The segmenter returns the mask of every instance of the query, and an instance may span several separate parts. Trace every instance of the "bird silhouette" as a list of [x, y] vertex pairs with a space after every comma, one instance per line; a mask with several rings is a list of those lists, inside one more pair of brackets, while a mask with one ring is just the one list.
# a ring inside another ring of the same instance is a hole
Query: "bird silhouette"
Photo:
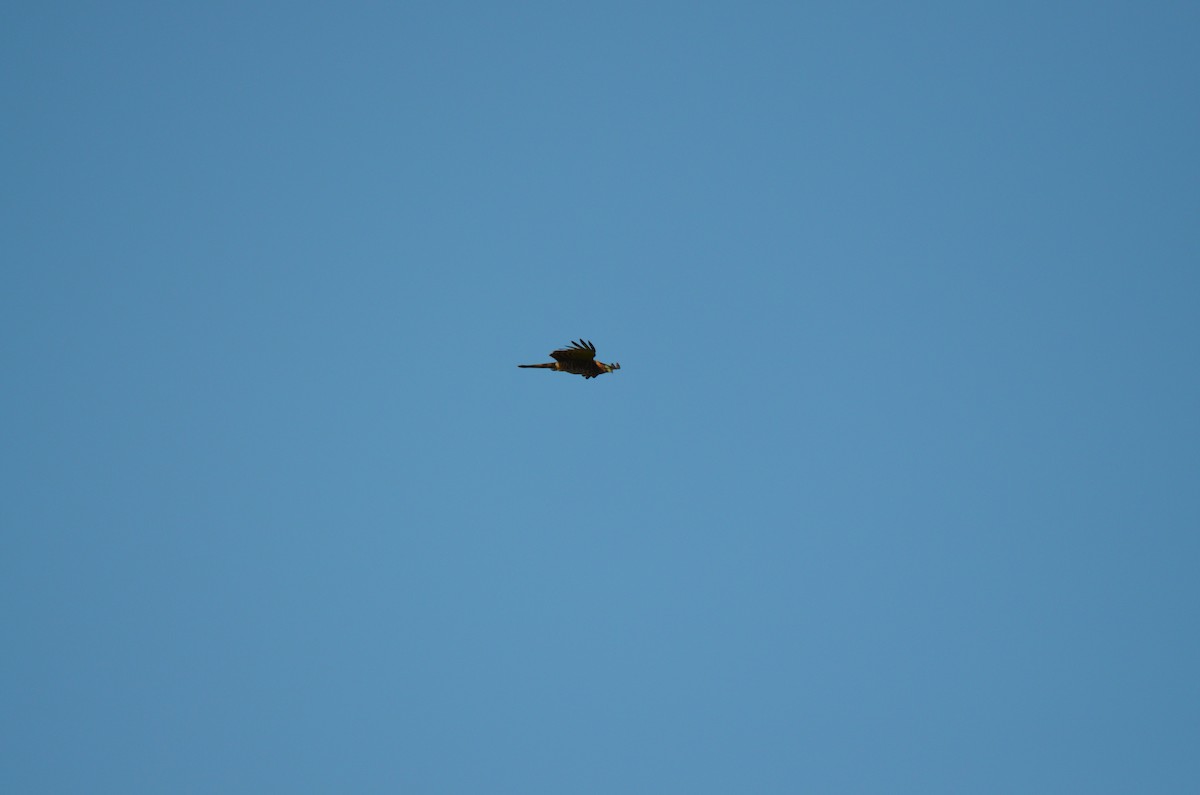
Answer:
[[554, 350], [549, 354], [555, 361], [550, 363], [517, 365], [522, 368], [540, 368], [580, 375], [588, 379], [620, 369], [621, 365], [617, 363], [607, 364], [595, 359], [596, 348], [592, 343], [581, 338], [578, 342], [572, 341], [568, 347]]

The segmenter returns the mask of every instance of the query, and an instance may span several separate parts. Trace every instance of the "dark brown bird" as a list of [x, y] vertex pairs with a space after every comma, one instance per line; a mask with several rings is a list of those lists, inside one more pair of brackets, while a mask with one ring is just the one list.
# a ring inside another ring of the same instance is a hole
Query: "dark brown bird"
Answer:
[[596, 348], [591, 342], [582, 340], [572, 341], [569, 347], [555, 350], [548, 354], [556, 361], [548, 363], [540, 364], [517, 365], [522, 368], [542, 368], [579, 375], [588, 379], [620, 369], [620, 363], [606, 364], [595, 359]]

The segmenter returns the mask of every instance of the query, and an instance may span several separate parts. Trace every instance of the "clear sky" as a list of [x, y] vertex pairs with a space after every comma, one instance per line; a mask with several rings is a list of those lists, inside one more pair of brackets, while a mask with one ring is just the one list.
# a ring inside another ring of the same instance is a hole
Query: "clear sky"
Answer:
[[[1, 14], [0, 513], [0, 790], [16, 793], [1168, 793], [1193, 791], [1200, 776], [1200, 47], [1200, 8], [1187, 2], [437, 3], [9, 3]], [[594, 380], [517, 368], [582, 335], [623, 370]]]

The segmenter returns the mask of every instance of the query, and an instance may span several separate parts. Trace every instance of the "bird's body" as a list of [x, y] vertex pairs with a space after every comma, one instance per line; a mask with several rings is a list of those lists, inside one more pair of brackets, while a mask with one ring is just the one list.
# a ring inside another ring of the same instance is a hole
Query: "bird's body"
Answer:
[[588, 379], [620, 369], [620, 363], [606, 364], [595, 359], [596, 348], [590, 341], [581, 340], [571, 343], [568, 347], [554, 350], [549, 355], [556, 361], [542, 364], [517, 365], [522, 368], [540, 368], [580, 375]]

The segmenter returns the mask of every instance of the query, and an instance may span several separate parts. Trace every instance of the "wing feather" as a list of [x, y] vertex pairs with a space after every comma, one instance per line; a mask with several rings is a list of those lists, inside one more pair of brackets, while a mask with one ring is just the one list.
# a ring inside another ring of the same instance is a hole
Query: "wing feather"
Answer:
[[568, 347], [555, 350], [550, 353], [551, 357], [560, 362], [587, 362], [593, 360], [596, 352], [593, 343], [582, 340], [578, 341], [572, 341]]

